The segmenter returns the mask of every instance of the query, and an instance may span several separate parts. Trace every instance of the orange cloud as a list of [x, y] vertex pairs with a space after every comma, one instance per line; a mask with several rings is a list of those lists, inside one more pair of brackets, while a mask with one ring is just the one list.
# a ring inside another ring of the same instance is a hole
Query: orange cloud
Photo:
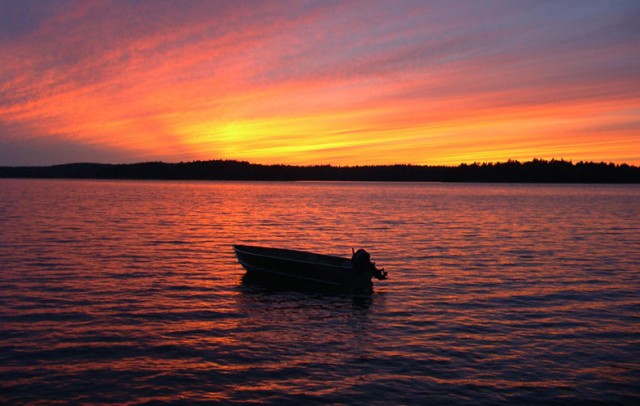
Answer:
[[[638, 32], [632, 25], [620, 23], [631, 13], [640, 14], [637, 7], [587, 2], [578, 16], [572, 8], [561, 4], [534, 4], [531, 11], [505, 3], [502, 10], [488, 10], [471, 3], [460, 9], [406, 2], [391, 9], [386, 2], [372, 2], [368, 6], [267, 2], [256, 5], [211, 4], [183, 5], [104, 3], [81, 4], [71, 10], [57, 10], [42, 20], [18, 16], [0, 40], [3, 62], [0, 71], [0, 143], [25, 144], [20, 163], [42, 163], [30, 160], [27, 145], [59, 139], [66, 142], [119, 153], [123, 161], [214, 159], [239, 159], [262, 163], [331, 164], [347, 165], [388, 163], [445, 164], [513, 159], [552, 158], [640, 163], [640, 95]], [[76, 160], [94, 161], [89, 152]]]

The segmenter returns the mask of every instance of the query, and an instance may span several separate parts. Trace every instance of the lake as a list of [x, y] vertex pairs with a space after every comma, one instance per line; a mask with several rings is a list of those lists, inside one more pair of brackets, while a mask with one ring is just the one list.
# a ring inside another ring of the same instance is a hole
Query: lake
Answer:
[[[303, 182], [169, 182], [0, 179], [0, 403], [224, 403], [461, 404], [602, 402], [624, 404], [640, 403], [640, 185], [559, 185]], [[387, 281], [375, 281], [372, 297], [276, 291], [242, 283], [243, 272], [232, 251], [234, 242], [299, 249], [349, 257], [353, 248], [365, 248], [390, 275]]]

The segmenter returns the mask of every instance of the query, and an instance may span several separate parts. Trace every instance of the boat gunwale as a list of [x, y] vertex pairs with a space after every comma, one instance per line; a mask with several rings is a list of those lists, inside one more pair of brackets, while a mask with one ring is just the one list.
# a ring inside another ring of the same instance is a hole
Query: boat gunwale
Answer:
[[[303, 251], [295, 250], [264, 247], [241, 245], [233, 245], [237, 257], [238, 252], [248, 255], [271, 259], [288, 261], [293, 262], [325, 267], [329, 267], [344, 270], [348, 270], [352, 269], [351, 264], [351, 260], [347, 258], [314, 253]], [[312, 262], [294, 258], [273, 256], [244, 250], [240, 247], [255, 248], [265, 250], [270, 250], [306, 254], [310, 254], [320, 258], [331, 258], [343, 260], [345, 263], [341, 265], [332, 264], [324, 262]]]

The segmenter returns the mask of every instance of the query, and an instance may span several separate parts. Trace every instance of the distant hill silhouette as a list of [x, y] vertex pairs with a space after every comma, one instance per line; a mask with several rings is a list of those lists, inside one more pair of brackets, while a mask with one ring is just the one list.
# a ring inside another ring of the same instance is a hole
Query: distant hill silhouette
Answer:
[[623, 164], [584, 162], [574, 163], [562, 160], [535, 160], [522, 163], [513, 159], [502, 163], [463, 164], [456, 166], [387, 165], [341, 167], [328, 165], [301, 166], [283, 165], [264, 165], [232, 160], [216, 160], [173, 163], [151, 162], [128, 164], [110, 164], [80, 163], [35, 167], [0, 167], [0, 177], [25, 178], [126, 179], [191, 180], [255, 180], [288, 181], [300, 180], [315, 181], [325, 180], [352, 181], [428, 181], [451, 182], [507, 182], [548, 183], [640, 183], [640, 167]]

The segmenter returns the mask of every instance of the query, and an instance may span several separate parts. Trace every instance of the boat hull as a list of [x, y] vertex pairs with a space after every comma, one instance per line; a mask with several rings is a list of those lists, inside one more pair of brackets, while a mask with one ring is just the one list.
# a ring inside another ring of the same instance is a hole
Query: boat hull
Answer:
[[307, 290], [329, 292], [342, 292], [362, 294], [370, 294], [372, 290], [371, 276], [363, 273], [354, 271], [351, 260], [347, 258], [317, 254], [301, 251], [241, 245], [235, 245], [234, 250], [239, 262], [247, 271], [244, 280], [280, 289], [295, 290]]

